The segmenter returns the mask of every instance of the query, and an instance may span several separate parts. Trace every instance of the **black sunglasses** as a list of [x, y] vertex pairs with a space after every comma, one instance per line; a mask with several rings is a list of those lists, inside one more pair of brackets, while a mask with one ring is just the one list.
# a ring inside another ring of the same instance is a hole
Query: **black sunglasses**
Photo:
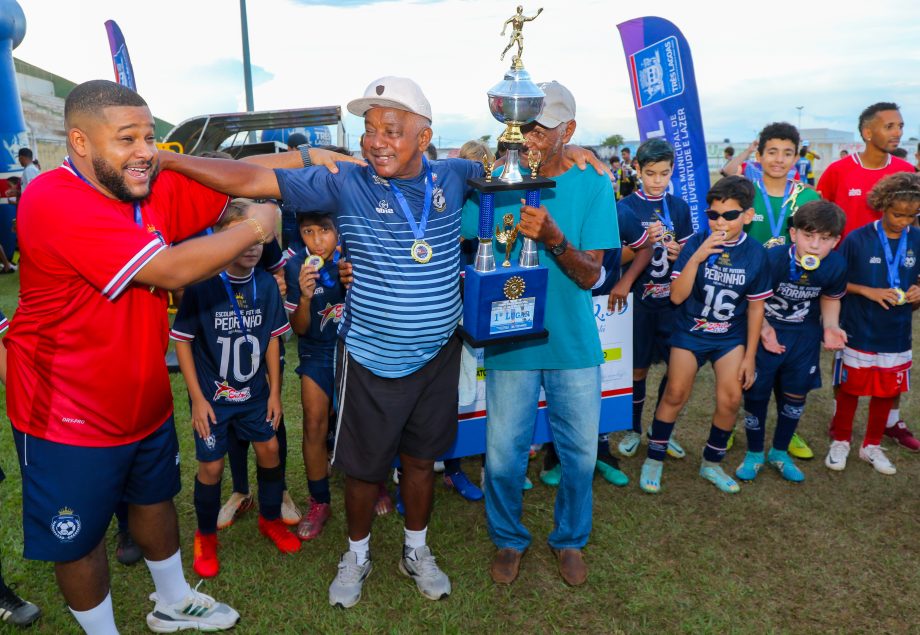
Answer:
[[720, 213], [712, 209], [705, 210], [706, 216], [712, 221], [717, 221], [720, 217], [725, 219], [727, 221], [733, 221], [740, 217], [744, 212], [744, 210], [730, 210]]

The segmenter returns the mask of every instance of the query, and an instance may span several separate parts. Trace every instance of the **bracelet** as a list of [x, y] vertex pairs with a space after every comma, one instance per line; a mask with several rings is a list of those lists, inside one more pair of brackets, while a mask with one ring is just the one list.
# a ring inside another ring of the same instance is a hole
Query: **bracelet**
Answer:
[[246, 221], [247, 223], [251, 223], [258, 237], [258, 243], [263, 245], [269, 241], [259, 221], [254, 218], [247, 218]]

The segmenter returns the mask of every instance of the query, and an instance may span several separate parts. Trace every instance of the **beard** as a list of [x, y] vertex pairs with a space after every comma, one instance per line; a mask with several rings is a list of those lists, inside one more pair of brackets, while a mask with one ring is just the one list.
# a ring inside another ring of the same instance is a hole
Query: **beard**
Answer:
[[133, 202], [143, 200], [149, 195], [150, 189], [156, 177], [156, 172], [153, 168], [151, 162], [150, 174], [150, 178], [147, 189], [141, 194], [135, 194], [128, 188], [123, 174], [111, 166], [109, 162], [95, 155], [92, 159], [92, 164], [96, 180], [101, 184], [119, 200], [125, 202]]

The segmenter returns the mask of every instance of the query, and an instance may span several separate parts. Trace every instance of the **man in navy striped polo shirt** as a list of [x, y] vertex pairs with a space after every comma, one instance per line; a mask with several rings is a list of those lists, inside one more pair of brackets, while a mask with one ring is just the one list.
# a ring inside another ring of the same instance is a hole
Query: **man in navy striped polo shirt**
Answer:
[[[339, 420], [333, 463], [346, 473], [345, 501], [349, 543], [329, 592], [330, 604], [348, 607], [358, 603], [364, 580], [370, 572], [369, 539], [379, 482], [385, 479], [395, 455], [402, 463], [401, 490], [406, 510], [404, 551], [399, 570], [414, 579], [422, 595], [437, 600], [450, 594], [450, 581], [437, 565], [425, 541], [432, 504], [434, 481], [433, 462], [453, 445], [457, 429], [460, 342], [454, 333], [461, 314], [459, 290], [460, 220], [464, 200], [471, 194], [466, 179], [484, 175], [481, 163], [458, 159], [429, 161], [424, 155], [432, 137], [430, 105], [418, 86], [408, 78], [384, 77], [369, 84], [363, 97], [348, 103], [349, 112], [365, 118], [362, 152], [368, 164], [332, 163], [325, 152], [314, 148], [301, 152], [304, 167], [321, 162], [327, 169], [292, 169], [291, 153], [251, 157], [239, 162], [165, 154], [160, 163], [217, 189], [241, 196], [279, 198], [302, 209], [336, 212], [340, 237], [353, 269], [353, 283], [347, 296], [337, 355]], [[599, 171], [603, 167], [580, 148], [561, 150], [583, 170], [586, 159]]]

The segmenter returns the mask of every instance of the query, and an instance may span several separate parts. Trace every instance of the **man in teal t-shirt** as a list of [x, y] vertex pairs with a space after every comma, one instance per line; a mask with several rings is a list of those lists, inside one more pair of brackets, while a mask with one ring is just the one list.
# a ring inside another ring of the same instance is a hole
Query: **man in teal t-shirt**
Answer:
[[[548, 269], [547, 303], [544, 324], [550, 335], [547, 339], [510, 345], [491, 345], [485, 350], [486, 394], [488, 408], [485, 487], [486, 511], [490, 535], [498, 550], [492, 562], [491, 576], [498, 583], [509, 584], [516, 578], [524, 551], [532, 538], [521, 522], [522, 492], [541, 385], [546, 393], [548, 419], [563, 469], [556, 505], [555, 527], [548, 540], [559, 561], [560, 574], [570, 586], [585, 583], [587, 571], [581, 552], [589, 537], [592, 521], [592, 483], [596, 457], [601, 394], [600, 367], [603, 357], [593, 312], [591, 289], [600, 275], [603, 251], [620, 245], [614, 194], [608, 176], [577, 169], [562, 153], [575, 128], [575, 101], [570, 92], [557, 81], [539, 85], [546, 95], [543, 111], [537, 121], [523, 129], [526, 141], [523, 163], [528, 152], [539, 152], [543, 160], [539, 174], [556, 180], [556, 188], [542, 191], [541, 208], [521, 206], [521, 192], [496, 193], [495, 217], [513, 214], [522, 234], [537, 241], [541, 261]], [[463, 236], [475, 238], [478, 219], [478, 205], [468, 202], [463, 211]], [[516, 259], [522, 241], [517, 242], [511, 256]]]

